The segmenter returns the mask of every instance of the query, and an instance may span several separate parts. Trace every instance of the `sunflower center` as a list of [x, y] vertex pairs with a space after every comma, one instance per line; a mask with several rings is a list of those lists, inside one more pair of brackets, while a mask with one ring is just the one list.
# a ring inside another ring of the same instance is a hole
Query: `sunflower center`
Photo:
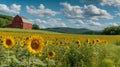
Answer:
[[38, 49], [39, 47], [39, 43], [35, 41], [32, 41], [31, 45], [32, 49]]
[[51, 52], [50, 51], [49, 56], [53, 56], [53, 53]]
[[7, 45], [11, 45], [12, 43], [13, 42], [9, 39], [7, 39], [6, 42]]

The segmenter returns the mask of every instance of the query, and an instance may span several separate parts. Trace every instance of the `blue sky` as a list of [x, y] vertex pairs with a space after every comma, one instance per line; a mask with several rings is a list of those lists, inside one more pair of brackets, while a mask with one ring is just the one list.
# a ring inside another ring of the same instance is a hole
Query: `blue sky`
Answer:
[[23, 16], [27, 18], [31, 21], [32, 24], [36, 23], [37, 24], [42, 28], [47, 28], [60, 27], [64, 27], [81, 28], [88, 28], [94, 30], [101, 30], [105, 28], [106, 27], [112, 26], [116, 26], [120, 25], [120, 0], [90, 0], [90, 2], [88, 2], [89, 0], [85, 1], [87, 0], [0, 0], [0, 14], [11, 15], [9, 16], [14, 16], [18, 14], [18, 15]]

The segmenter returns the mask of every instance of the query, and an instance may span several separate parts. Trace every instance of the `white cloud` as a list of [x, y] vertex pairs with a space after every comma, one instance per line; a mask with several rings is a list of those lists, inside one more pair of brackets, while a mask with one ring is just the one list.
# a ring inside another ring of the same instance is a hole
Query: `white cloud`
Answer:
[[109, 26], [118, 26], [120, 25], [115, 22], [111, 23], [107, 23], [104, 25], [108, 27]]
[[[94, 26], [89, 25], [87, 25], [85, 26], [89, 29], [96, 30], [102, 30], [107, 27], [115, 26], [119, 26], [119, 24], [115, 22], [107, 23], [108, 22], [104, 23], [96, 22], [98, 23], [93, 23]], [[96, 25], [94, 25], [94, 24], [95, 24]]]
[[86, 20], [72, 19], [71, 21], [71, 19], [68, 21], [72, 23], [72, 27], [73, 26], [76, 28], [85, 28], [93, 30], [102, 30], [107, 27], [114, 26], [119, 26], [119, 22], [100, 22], [97, 20]]
[[77, 18], [83, 18], [82, 14], [83, 12], [80, 6], [71, 6], [70, 4], [66, 3], [59, 3], [64, 6], [64, 9], [62, 9], [66, 17], [70, 18], [74, 18], [72, 19]]
[[101, 30], [101, 28], [99, 28], [103, 25], [99, 22], [90, 20], [80, 20], [76, 19], [74, 20], [70, 20], [73, 25], [75, 25], [76, 28], [85, 28], [95, 30]]
[[100, 0], [100, 4], [103, 6], [107, 5], [108, 6], [120, 6], [120, 0]]
[[27, 12], [31, 14], [37, 16], [41, 16], [39, 17], [44, 16], [54, 16], [59, 13], [50, 9], [46, 8], [45, 7], [43, 4], [39, 4], [41, 5], [37, 8], [36, 8], [33, 6], [26, 6]]
[[75, 24], [81, 25], [85, 23], [81, 20], [76, 20]]
[[63, 21], [62, 23], [61, 19], [57, 18], [50, 18], [47, 20], [36, 19], [33, 21], [36, 25], [37, 24], [41, 27], [39, 28], [43, 28], [56, 27], [67, 27], [67, 26]]
[[94, 22], [96, 21], [89, 20], [88, 23], [88, 25], [93, 26], [100, 26], [102, 25], [98, 22]]
[[41, 23], [45, 24], [48, 23], [44, 20], [39, 19], [35, 19], [35, 23]]
[[68, 26], [64, 23], [60, 23], [60, 26], [62, 27], [66, 27]]
[[90, 25], [90, 29], [91, 28], [94, 30], [94, 29], [98, 30], [102, 30], [107, 27], [115, 26], [119, 26], [119, 24], [115, 22], [107, 23], [108, 22], [104, 23], [100, 24], [102, 25], [97, 26], [97, 25], [92, 27]]
[[73, 23], [78, 27], [82, 27], [86, 24], [81, 20], [75, 20], [71, 22]]
[[83, 9], [84, 9], [84, 14], [85, 18], [98, 19], [112, 19], [113, 18], [106, 10], [98, 8], [97, 7], [93, 5], [89, 5], [87, 6], [85, 5]]
[[[117, 7], [117, 8], [120, 13], [120, 0], [100, 0], [100, 4], [103, 6], [112, 6]], [[119, 12], [118, 14], [115, 15], [120, 16]]]
[[116, 16], [120, 16], [120, 13], [117, 13]]
[[21, 9], [21, 5], [12, 4], [10, 7], [4, 4], [0, 4], [0, 11], [7, 13], [18, 14], [19, 14]]
[[86, 5], [88, 6], [84, 5], [84, 7], [77, 6], [73, 6], [68, 3], [59, 3], [64, 6], [64, 10], [63, 8], [62, 10], [67, 18], [74, 19], [87, 19], [85, 18], [90, 19], [95, 19], [93, 20], [103, 19], [112, 19], [113, 18], [106, 10], [102, 9], [99, 8], [93, 5]]
[[89, 20], [83, 20], [85, 21], [79, 20], [71, 20], [72, 23], [74, 23], [72, 24], [76, 26], [76, 28], [85, 28], [93, 30], [102, 30], [107, 27], [114, 26], [119, 26], [118, 22], [108, 22], [102, 23], [97, 21]]

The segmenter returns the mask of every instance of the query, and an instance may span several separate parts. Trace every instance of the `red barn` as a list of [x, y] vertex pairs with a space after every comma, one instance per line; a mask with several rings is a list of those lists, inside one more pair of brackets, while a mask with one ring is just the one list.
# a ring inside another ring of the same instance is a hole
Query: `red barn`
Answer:
[[26, 29], [31, 30], [32, 29], [32, 25], [29, 20], [28, 20], [25, 18], [21, 17], [18, 15], [16, 15], [13, 19], [12, 23], [5, 26], [3, 27], [10, 28], [15, 28]]

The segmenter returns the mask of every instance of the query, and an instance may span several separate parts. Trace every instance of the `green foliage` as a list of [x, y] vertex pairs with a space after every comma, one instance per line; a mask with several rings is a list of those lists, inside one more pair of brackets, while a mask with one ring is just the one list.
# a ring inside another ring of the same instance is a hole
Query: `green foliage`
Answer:
[[37, 24], [33, 24], [32, 27], [32, 29], [39, 30], [40, 29], [38, 25]]
[[41, 62], [41, 58], [40, 60], [39, 57], [32, 54], [27, 51], [27, 49], [19, 46], [14, 46], [14, 48], [10, 49], [4, 48], [3, 45], [0, 44], [1, 51], [0, 52], [1, 53], [0, 56], [0, 67], [34, 67], [32, 66], [37, 67], [43, 67], [47, 65], [42, 61]]
[[110, 59], [105, 58], [104, 60], [103, 58], [103, 63], [105, 64], [101, 64], [104, 66], [101, 67], [114, 67], [114, 62]]
[[120, 46], [120, 41], [116, 41], [115, 45]]
[[12, 16], [8, 16], [0, 14], [0, 27], [2, 27], [6, 25], [11, 23], [13, 18]]
[[111, 26], [113, 27], [108, 27], [103, 30], [102, 34], [111, 35], [119, 35], [120, 33], [120, 26]]

